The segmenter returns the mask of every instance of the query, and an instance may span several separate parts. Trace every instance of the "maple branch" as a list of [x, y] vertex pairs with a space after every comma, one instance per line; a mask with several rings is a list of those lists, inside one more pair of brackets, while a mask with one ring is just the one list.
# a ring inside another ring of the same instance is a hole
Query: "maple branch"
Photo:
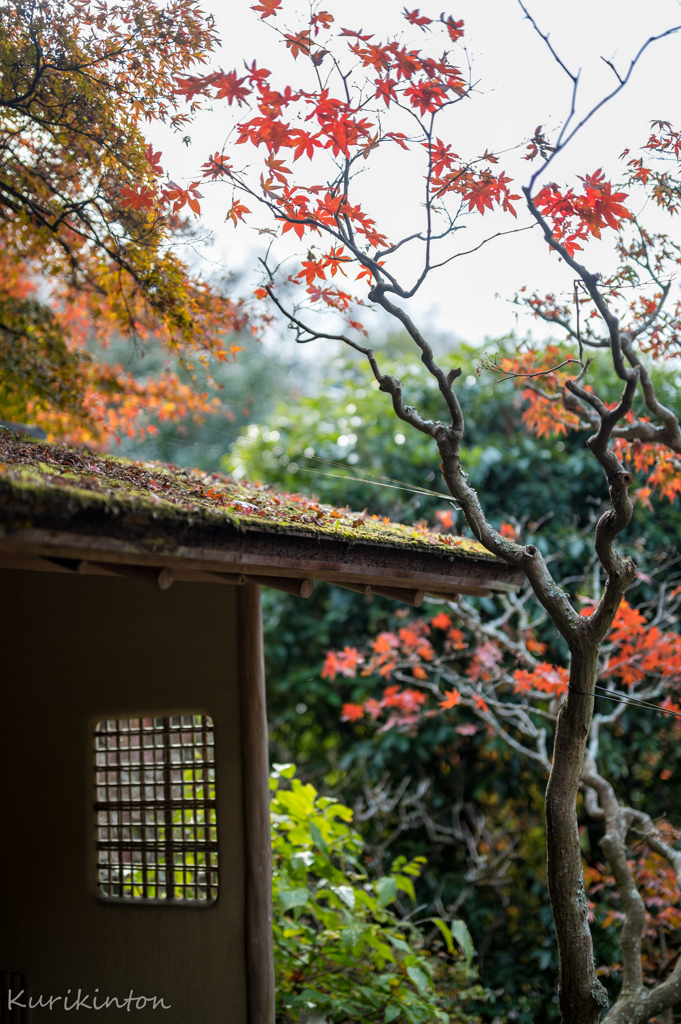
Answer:
[[523, 546], [500, 536], [490, 525], [482, 509], [477, 493], [468, 483], [467, 476], [460, 463], [460, 448], [464, 433], [465, 423], [460, 404], [452, 386], [454, 381], [461, 373], [460, 369], [451, 370], [447, 373], [436, 363], [432, 349], [420, 333], [407, 313], [387, 298], [385, 286], [378, 284], [369, 292], [369, 299], [381, 306], [391, 315], [401, 322], [420, 350], [422, 362], [437, 382], [451, 417], [451, 424], [448, 429], [444, 424], [424, 420], [410, 407], [404, 406], [402, 398], [402, 383], [389, 375], [382, 375], [372, 364], [372, 369], [381, 389], [391, 395], [394, 409], [399, 417], [436, 439], [441, 457], [443, 474], [451, 494], [456, 498], [475, 537], [491, 552], [523, 570], [542, 606], [548, 611], [557, 627], [572, 649], [581, 642], [581, 625], [584, 620], [577, 616], [566, 593], [554, 582], [540, 549], [533, 545]]
[[677, 961], [671, 976], [650, 991], [644, 987], [641, 955], [642, 937], [646, 919], [645, 906], [627, 859], [626, 841], [628, 830], [634, 829], [643, 835], [649, 848], [666, 859], [676, 874], [677, 884], [681, 889], [681, 853], [673, 849], [665, 842], [647, 814], [620, 804], [611, 785], [598, 773], [593, 757], [586, 754], [581, 781], [588, 787], [586, 803], [588, 815], [605, 821], [606, 832], [600, 843], [613, 872], [625, 915], [620, 941], [623, 969], [622, 987], [615, 1003], [603, 1019], [603, 1024], [643, 1024], [674, 1005], [681, 995], [681, 961]]
[[[509, 731], [503, 728], [494, 715], [477, 709], [473, 700], [464, 700], [463, 703], [467, 703], [481, 720], [493, 730], [495, 734], [506, 743], [510, 748], [536, 762], [547, 775], [550, 771], [551, 763], [547, 754], [545, 745], [546, 735], [545, 730], [533, 730], [538, 740], [538, 749], [536, 750], [516, 740]], [[504, 707], [491, 699], [487, 702], [492, 706]], [[517, 720], [513, 723], [516, 728], [520, 728]], [[518, 714], [517, 708], [514, 715]]]
[[632, 339], [637, 337], [651, 327], [659, 317], [668, 296], [671, 286], [671, 279], [662, 288], [662, 294], [656, 307], [644, 321], [642, 324], [627, 333], [629, 334]]
[[[605, 725], [610, 725], [617, 721], [626, 711], [628, 706], [626, 702], [621, 701], [610, 714], [604, 715], [599, 713], [594, 714], [590, 729], [588, 748], [588, 753], [595, 765], [599, 753], [600, 737], [600, 728]], [[590, 810], [587, 812], [593, 817], [598, 816]], [[587, 796], [591, 791], [587, 789]]]
[[8, 100], [3, 97], [0, 101], [0, 105], [10, 108], [17, 109], [29, 99], [34, 96], [39, 82], [46, 70], [39, 38], [32, 24], [28, 31], [29, 37], [33, 45], [35, 52], [34, 74], [32, 79], [23, 95], [17, 97], [13, 100]]
[[[327, 233], [338, 242], [349, 249], [355, 258], [362, 266], [371, 271], [375, 279], [380, 283], [383, 278], [387, 278], [391, 285], [390, 289], [401, 297], [406, 298], [410, 297], [410, 293], [405, 292], [391, 273], [378, 263], [378, 257], [370, 257], [358, 247], [354, 241], [350, 238], [339, 228], [335, 230], [325, 223], [314, 217], [296, 218], [285, 213], [274, 203], [256, 192], [243, 182], [237, 179], [238, 187], [253, 198], [267, 207], [276, 219], [294, 225], [306, 225]], [[388, 286], [382, 283], [383, 288], [387, 290]]]
[[674, 412], [659, 402], [654, 385], [646, 367], [641, 361], [633, 348], [631, 335], [625, 333], [622, 337], [622, 345], [624, 353], [634, 369], [638, 371], [646, 406], [652, 414], [662, 421], [663, 426], [656, 428], [656, 435], [654, 439], [667, 445], [674, 450], [681, 453], [681, 432], [679, 428], [679, 421]]
[[577, 333], [568, 320], [561, 317], [556, 313], [545, 312], [531, 305], [529, 299], [520, 300], [517, 294], [512, 304], [528, 306], [534, 315], [545, 322], [551, 324], [556, 324], [562, 328], [571, 338], [577, 339]]
[[610, 337], [610, 346], [615, 370], [622, 381], [630, 381], [635, 375], [635, 371], [626, 369], [622, 356], [618, 321], [608, 307], [598, 288], [599, 274], [593, 274], [583, 265], [577, 262], [560, 241], [555, 238], [547, 221], [535, 206], [531, 196], [532, 183], [530, 186], [522, 186], [521, 190], [525, 196], [529, 211], [541, 228], [548, 245], [554, 249], [574, 272], [578, 274], [607, 326]]
[[615, 67], [613, 62], [601, 56], [601, 60], [603, 60], [606, 65], [609, 66], [615, 75], [619, 83], [623, 85], [623, 81], [619, 73]]
[[[637, 218], [632, 216], [632, 219], [635, 224], [644, 253], [643, 265], [640, 260], [636, 259], [636, 262], [645, 267], [651, 278], [663, 291], [665, 287], [651, 265], [650, 260], [649, 248], [645, 234]], [[666, 285], [667, 291], [671, 284], [671, 279]], [[656, 310], [655, 315], [660, 311]]]
[[385, 256], [390, 255], [399, 250], [401, 246], [414, 240], [427, 241], [419, 231], [402, 239], [398, 242], [388, 248], [381, 250], [377, 250], [373, 259], [378, 260]]
[[601, 517], [596, 529], [595, 546], [597, 555], [609, 576], [597, 610], [589, 620], [589, 627], [598, 643], [605, 636], [622, 597], [634, 577], [635, 571], [633, 560], [621, 558], [614, 547], [615, 539], [631, 520], [633, 508], [627, 489], [634, 478], [624, 468], [615, 454], [608, 446], [617, 423], [631, 410], [640, 377], [640, 365], [627, 367], [624, 362], [621, 336], [617, 319], [609, 309], [598, 288], [598, 276], [579, 263], [553, 235], [546, 220], [534, 205], [529, 187], [522, 187], [529, 210], [539, 224], [549, 245], [556, 250], [571, 268], [582, 280], [608, 328], [613, 365], [624, 386], [620, 401], [613, 410], [609, 410], [601, 400], [572, 381], [566, 381], [566, 388], [577, 397], [594, 408], [600, 420], [597, 432], [588, 439], [587, 445], [604, 469], [609, 486], [612, 508]]
[[615, 71], [618, 81], [617, 86], [609, 93], [602, 97], [572, 129], [568, 134], [568, 126], [574, 117], [579, 80], [579, 75], [575, 76], [571, 73], [550, 44], [548, 35], [541, 33], [533, 19], [524, 6], [522, 0], [518, 1], [526, 16], [545, 43], [556, 61], [572, 81], [572, 99], [570, 113], [561, 130], [555, 147], [543, 164], [538, 167], [531, 179], [529, 187], [532, 191], [537, 180], [547, 169], [553, 160], [572, 140], [602, 107], [606, 105], [626, 87], [633, 72], [643, 54], [649, 46], [681, 30], [681, 25], [675, 26], [657, 35], [649, 37], [641, 46], [630, 62], [629, 67], [623, 78]]
[[668, 431], [665, 426], [659, 426], [644, 420], [613, 429], [612, 437], [630, 441], [641, 441], [652, 444], [664, 444], [677, 454], [681, 454], [681, 444], [672, 432]]
[[[681, 960], [677, 960], [674, 969], [669, 977], [647, 993], [643, 1013], [634, 1024], [643, 1024], [651, 1018], [659, 1015], [666, 1009], [674, 1006], [681, 996]], [[647, 839], [648, 846], [666, 859], [675, 872], [678, 887], [681, 888], [681, 854], [671, 848], [660, 838], [659, 834], [656, 829]], [[614, 1016], [611, 1022], [608, 1014], [609, 1024], [619, 1024]]]
[[[489, 242], [497, 238], [519, 233], [533, 229], [534, 225], [527, 226], [498, 232], [482, 241], [476, 246], [470, 249], [456, 253], [437, 264], [433, 264], [430, 268], [432, 270], [439, 269], [459, 257], [471, 254], [476, 252]], [[450, 230], [458, 230], [456, 227]]]
[[580, 360], [571, 357], [557, 365], [543, 370], [530, 373], [525, 373], [506, 371], [497, 363], [490, 360], [485, 357], [479, 364], [482, 369], [486, 369], [491, 372], [505, 373], [506, 376], [499, 378], [497, 382], [500, 383], [516, 378], [532, 378], [545, 375], [556, 371], [562, 367], [570, 363], [576, 363], [580, 364]]
[[529, 20], [536, 32], [543, 40], [550, 51], [554, 59], [560, 66], [575, 84], [578, 82], [579, 74], [575, 75], [570, 71], [559, 56], [550, 42], [550, 38], [549, 33], [542, 33], [532, 15], [529, 13], [522, 0], [518, 0], [519, 5], [523, 11], [527, 20]]
[[[277, 297], [271, 284], [266, 284], [265, 290], [280, 311], [296, 329], [297, 339], [300, 343], [307, 343], [313, 340], [334, 340], [342, 342], [366, 357], [380, 389], [390, 395], [396, 415], [405, 422], [431, 437], [435, 437], [438, 427], [442, 428], [442, 425], [423, 419], [413, 407], [404, 404], [403, 395], [403, 385], [401, 381], [389, 374], [383, 374], [379, 367], [373, 350], [356, 342], [344, 335], [316, 330], [302, 322], [294, 313], [286, 309]], [[261, 261], [267, 270], [266, 263]]]
[[377, 283], [369, 293], [369, 299], [381, 306], [392, 316], [401, 322], [421, 352], [421, 360], [428, 371], [436, 380], [451, 417], [452, 431], [460, 431], [463, 437], [464, 422], [462, 410], [452, 386], [453, 381], [461, 375], [461, 369], [457, 368], [446, 373], [436, 362], [432, 348], [424, 338], [411, 319], [405, 311], [390, 301], [385, 294], [385, 287]]

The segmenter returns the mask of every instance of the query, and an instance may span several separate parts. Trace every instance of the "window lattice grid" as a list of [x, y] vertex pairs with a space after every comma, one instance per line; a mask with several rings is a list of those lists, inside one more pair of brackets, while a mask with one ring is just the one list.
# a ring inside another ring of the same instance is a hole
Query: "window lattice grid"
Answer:
[[98, 877], [101, 894], [112, 899], [214, 900], [218, 892], [218, 865], [213, 722], [208, 716], [189, 715], [175, 717], [111, 720], [98, 723], [95, 734], [95, 750]]

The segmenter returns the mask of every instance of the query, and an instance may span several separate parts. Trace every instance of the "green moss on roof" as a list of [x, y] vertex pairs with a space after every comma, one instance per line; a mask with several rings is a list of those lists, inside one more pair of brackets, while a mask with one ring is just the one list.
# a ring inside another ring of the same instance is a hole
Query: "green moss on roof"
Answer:
[[[0, 428], [0, 517], [8, 522], [2, 506], [17, 526], [41, 525], [52, 507], [67, 508], [81, 532], [89, 514], [131, 522], [137, 517], [180, 525], [224, 526], [241, 531], [278, 532], [441, 552], [442, 554], [493, 558], [477, 541], [397, 523], [384, 518], [318, 503], [313, 497], [289, 493], [257, 484], [237, 482], [222, 474], [183, 469], [154, 462], [140, 462], [65, 445], [56, 445], [26, 437], [19, 438]], [[15, 517], [20, 510], [21, 525]]]

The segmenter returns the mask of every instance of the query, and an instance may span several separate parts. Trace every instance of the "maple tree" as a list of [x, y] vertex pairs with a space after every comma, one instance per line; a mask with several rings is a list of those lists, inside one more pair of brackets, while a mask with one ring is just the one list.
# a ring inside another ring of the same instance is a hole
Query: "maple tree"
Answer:
[[[326, 339], [339, 340], [365, 357], [379, 389], [390, 397], [397, 418], [435, 442], [445, 483], [477, 540], [491, 553], [521, 569], [571, 653], [568, 677], [556, 675], [565, 690], [556, 722], [546, 802], [549, 887], [561, 961], [560, 1002], [563, 1019], [587, 1024], [600, 1018], [606, 998], [595, 971], [577, 834], [576, 805], [579, 788], [597, 777], [585, 763], [600, 653], [636, 571], [633, 560], [619, 555], [615, 540], [631, 521], [633, 470], [648, 472], [647, 486], [676, 494], [681, 438], [677, 416], [659, 400], [649, 368], [650, 359], [672, 357], [678, 348], [678, 312], [669, 301], [671, 275], [679, 265], [679, 253], [670, 237], [647, 230], [635, 215], [631, 195], [648, 196], [671, 217], [678, 210], [678, 138], [669, 123], [658, 123], [641, 157], [625, 153], [623, 183], [609, 180], [601, 168], [574, 177], [571, 185], [546, 182], [548, 170], [585, 123], [627, 85], [649, 38], [623, 74], [613, 66], [615, 85], [581, 120], [574, 115], [580, 76], [571, 72], [521, 2], [521, 9], [570, 82], [571, 111], [560, 129], [547, 134], [540, 125], [525, 141], [529, 180], [517, 185], [501, 166], [502, 153], [460, 156], [460, 144], [450, 141], [453, 107], [475, 95], [471, 78], [454, 60], [465, 26], [451, 14], [429, 19], [418, 10], [403, 12], [408, 32], [420, 34], [418, 45], [405, 42], [399, 33], [382, 42], [374, 34], [335, 25], [333, 14], [312, 3], [308, 20], [295, 28], [285, 25], [283, 0], [264, 0], [253, 9], [279, 35], [295, 65], [283, 84], [253, 60], [244, 70], [179, 77], [177, 90], [189, 99], [202, 95], [225, 101], [234, 111], [234, 145], [209, 157], [201, 170], [205, 183], [226, 182], [233, 193], [227, 215], [235, 225], [250, 220], [274, 234], [257, 296], [279, 309], [300, 343]], [[590, 616], [579, 615], [568, 591], [557, 584], [539, 547], [493, 529], [460, 460], [465, 423], [456, 389], [461, 368], [440, 365], [429, 342], [404, 307], [429, 276], [466, 252], [446, 248], [467, 216], [491, 213], [509, 218], [509, 232], [534, 227], [542, 245], [571, 269], [576, 281], [574, 306], [534, 295], [527, 299], [535, 314], [565, 329], [569, 348], [552, 364], [550, 349], [529, 350], [497, 368], [520, 381], [531, 401], [528, 424], [548, 433], [586, 425], [592, 432], [587, 445], [607, 478], [612, 507], [602, 515], [595, 529], [594, 550], [605, 578]], [[375, 353], [364, 340], [368, 307], [380, 308], [405, 329], [440, 391], [445, 420], [428, 419], [407, 402], [402, 381], [383, 370]], [[368, 173], [385, 174], [385, 153], [422, 159], [423, 184], [413, 196], [422, 227], [393, 237], [365, 207], [359, 185]], [[633, 966], [609, 1019], [647, 1021], [650, 1001]], [[621, 259], [621, 269], [604, 280], [577, 257], [596, 241], [611, 239]], [[621, 387], [614, 400], [593, 387], [600, 366], [588, 356], [591, 347], [607, 357]], [[392, 715], [417, 715], [421, 691], [383, 694]], [[408, 246], [419, 251], [420, 268], [409, 285], [398, 278], [399, 261]], [[298, 271], [277, 255], [286, 237], [302, 242]], [[672, 1004], [681, 990], [681, 967], [657, 991]], [[546, 695], [550, 672], [536, 667], [528, 690]], [[454, 702], [463, 693], [457, 686], [442, 698]], [[602, 810], [609, 797], [598, 781]], [[673, 170], [659, 170], [668, 157]]]
[[170, 371], [144, 383], [117, 366], [108, 365], [100, 350], [118, 333], [129, 337], [141, 348], [152, 338], [185, 363], [188, 354], [202, 361], [233, 359], [234, 354], [223, 335], [245, 324], [244, 310], [223, 291], [193, 276], [171, 247], [190, 231], [181, 211], [199, 211], [196, 184], [186, 189], [162, 179], [161, 155], [145, 142], [143, 120], [161, 119], [179, 130], [192, 116], [192, 105], [173, 98], [174, 78], [204, 61], [217, 42], [212, 22], [193, 0], [174, 0], [166, 5], [144, 0], [134, 6], [57, 0], [3, 0], [0, 9], [0, 416], [39, 423], [49, 434], [100, 444], [117, 435], [136, 432], [151, 413], [161, 419], [211, 412], [217, 403], [193, 385], [189, 369], [184, 379]]

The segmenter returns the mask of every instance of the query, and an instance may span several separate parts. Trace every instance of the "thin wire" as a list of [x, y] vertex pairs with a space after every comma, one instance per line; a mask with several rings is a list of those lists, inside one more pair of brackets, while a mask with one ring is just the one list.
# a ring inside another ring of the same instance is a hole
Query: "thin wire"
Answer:
[[[652, 710], [661, 714], [671, 715], [677, 717], [681, 717], [681, 713], [672, 711], [668, 709], [663, 708], [658, 705], [632, 697], [626, 698], [621, 698], [613, 696], [606, 692], [598, 694], [592, 693], [577, 688], [568, 683], [568, 689], [578, 693], [594, 697], [598, 696], [616, 702], [647, 710]], [[595, 689], [605, 691], [605, 687], [595, 686]]]
[[[442, 499], [449, 500], [450, 496], [433, 490], [410, 484], [389, 476], [372, 472], [368, 470], [361, 470], [367, 475], [363, 478], [356, 476], [349, 472], [341, 478], [355, 480], [359, 482], [372, 483], [376, 481], [387, 481], [391, 487]], [[307, 456], [298, 449], [292, 447], [286, 448], [282, 447], [282, 453], [292, 454], [296, 457], [302, 455], [306, 458], [334, 468], [348, 470], [345, 463], [327, 459], [317, 455]], [[244, 440], [255, 443], [267, 443], [258, 438], [254, 438], [247, 435], [231, 434], [239, 440]], [[313, 469], [302, 467], [306, 472], [315, 473]], [[331, 475], [318, 473], [318, 475]]]
[[[395, 486], [433, 497], [449, 499], [448, 495], [415, 485], [408, 484], [401, 480], [367, 470], [363, 470], [367, 477], [377, 480], [386, 481]], [[296, 447], [280, 445], [277, 440], [275, 444], [282, 448], [282, 452], [295, 457], [302, 455], [306, 458], [336, 468], [347, 470], [347, 464], [327, 459], [317, 455], [307, 456]], [[223, 429], [207, 424], [207, 428], [216, 433], [241, 441], [263, 445], [268, 443], [265, 439]], [[194, 442], [186, 442], [183, 446], [188, 447], [192, 445], [208, 450], [217, 446], [207, 446]], [[371, 479], [363, 479], [349, 474], [346, 478], [371, 483]], [[167, 441], [181, 445], [182, 442]], [[306, 472], [315, 472], [307, 468]]]
[[306, 472], [316, 476], [321, 476], [366, 483], [372, 486], [380, 486], [403, 491], [409, 493], [424, 495], [433, 495], [445, 500], [448, 500], [454, 507], [458, 508], [450, 496], [437, 492], [429, 491], [419, 488], [416, 486], [402, 485], [394, 483], [386, 483], [379, 480], [373, 480], [357, 476], [326, 473], [319, 470], [302, 467], [298, 467], [302, 472]]
[[[366, 476], [358, 476], [349, 471], [344, 463], [328, 460], [316, 455], [312, 456], [306, 456], [296, 448], [280, 446], [283, 452], [290, 453], [297, 457], [303, 456], [308, 459], [336, 468], [347, 470], [344, 475], [327, 473], [308, 467], [298, 467], [301, 471], [318, 476], [324, 476], [364, 483], [374, 486], [381, 486], [423, 496], [435, 497], [442, 501], [446, 501], [454, 505], [451, 495], [410, 484], [384, 475], [372, 473], [368, 470], [363, 470]], [[188, 450], [195, 448], [204, 451], [213, 451], [219, 448], [219, 444], [207, 445], [196, 442], [185, 442], [170, 438], [163, 438], [161, 443], [172, 445]], [[218, 428], [209, 427], [216, 432], [253, 443], [268, 444], [261, 439], [222, 430]]]

